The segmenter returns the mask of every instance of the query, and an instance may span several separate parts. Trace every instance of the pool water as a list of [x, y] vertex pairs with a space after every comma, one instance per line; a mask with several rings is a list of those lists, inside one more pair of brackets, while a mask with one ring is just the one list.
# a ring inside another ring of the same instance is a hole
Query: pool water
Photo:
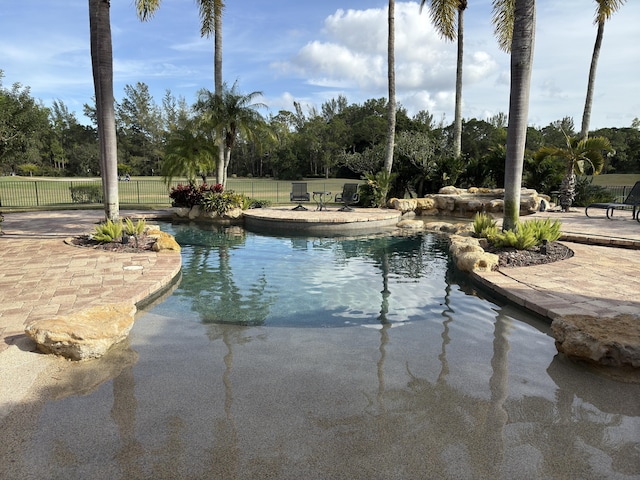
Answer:
[[452, 270], [444, 238], [429, 234], [333, 238], [313, 238], [258, 235], [236, 227], [220, 228], [165, 224], [183, 247], [182, 279], [168, 297], [139, 316], [128, 339], [99, 360], [81, 363], [60, 373], [42, 399], [27, 405], [1, 425], [0, 478], [375, 479], [529, 479], [533, 478], [640, 479], [640, 385], [619, 382], [558, 356], [546, 321], [487, 298]]
[[173, 295], [154, 311], [168, 315], [191, 315], [195, 321], [246, 325], [313, 327], [379, 326], [387, 323], [395, 325], [427, 319], [442, 310], [445, 300], [448, 255], [445, 239], [432, 235], [417, 235], [395, 236], [389, 233], [355, 238], [319, 238], [266, 236], [245, 231], [239, 227], [221, 228], [178, 225], [162, 227], [172, 233], [183, 248], [183, 279]]

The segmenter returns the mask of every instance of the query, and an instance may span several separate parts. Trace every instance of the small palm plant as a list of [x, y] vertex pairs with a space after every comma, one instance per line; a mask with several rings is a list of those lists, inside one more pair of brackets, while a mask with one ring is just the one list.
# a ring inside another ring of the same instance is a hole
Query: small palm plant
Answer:
[[584, 175], [590, 169], [594, 175], [599, 174], [604, 165], [604, 151], [608, 154], [615, 153], [608, 139], [604, 137], [596, 137], [584, 139], [569, 136], [563, 131], [566, 141], [566, 147], [545, 146], [539, 149], [534, 158], [540, 163], [546, 159], [556, 158], [562, 160], [566, 163], [566, 171], [560, 186], [559, 202], [563, 211], [568, 211], [575, 197], [576, 174]]
[[123, 228], [123, 224], [121, 220], [114, 222], [107, 218], [107, 221], [96, 226], [95, 228], [95, 232], [92, 237], [95, 240], [100, 243], [109, 243], [113, 242], [122, 237]]

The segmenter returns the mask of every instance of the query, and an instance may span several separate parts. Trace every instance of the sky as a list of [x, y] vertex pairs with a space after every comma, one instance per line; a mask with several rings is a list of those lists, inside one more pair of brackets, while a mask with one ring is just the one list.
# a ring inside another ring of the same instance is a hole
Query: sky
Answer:
[[[263, 92], [264, 114], [294, 109], [293, 101], [300, 102], [305, 113], [342, 94], [351, 103], [361, 104], [368, 99], [387, 97], [387, 0], [227, 0], [223, 18], [223, 80], [230, 85], [236, 82], [240, 93]], [[83, 124], [90, 121], [82, 115], [83, 105], [92, 101], [93, 85], [89, 47], [88, 2], [79, 0], [3, 0], [0, 9], [0, 69], [4, 71], [3, 88], [8, 88], [16, 82], [31, 88], [31, 95], [49, 106], [55, 99], [63, 102]], [[164, 0], [154, 18], [142, 24], [135, 15], [134, 0], [111, 0], [111, 21], [114, 63], [114, 93], [117, 101], [124, 96], [124, 86], [144, 82], [159, 106], [167, 90], [193, 105], [201, 88], [213, 89], [213, 38], [201, 38], [196, 0]], [[589, 70], [597, 28], [594, 24], [595, 0], [538, 0], [535, 50], [528, 124], [539, 128], [566, 117], [573, 117], [576, 130], [580, 129]], [[423, 109], [432, 114], [436, 122], [453, 122], [456, 57], [456, 43], [443, 41], [432, 27], [426, 9], [420, 14], [418, 1], [396, 2], [396, 96], [411, 117]], [[627, 127], [640, 115], [640, 1], [630, 0], [607, 22], [598, 65], [590, 128]], [[471, 0], [464, 16], [463, 119], [484, 119], [509, 110], [509, 55], [498, 49], [491, 22], [491, 0]]]

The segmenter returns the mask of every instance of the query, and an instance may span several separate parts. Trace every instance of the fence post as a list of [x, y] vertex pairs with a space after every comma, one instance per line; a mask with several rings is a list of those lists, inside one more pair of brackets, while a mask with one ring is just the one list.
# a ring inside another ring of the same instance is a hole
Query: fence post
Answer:
[[36, 181], [35, 180], [34, 185], [36, 201], [36, 206], [39, 206], [39, 201], [38, 186], [38, 182]]

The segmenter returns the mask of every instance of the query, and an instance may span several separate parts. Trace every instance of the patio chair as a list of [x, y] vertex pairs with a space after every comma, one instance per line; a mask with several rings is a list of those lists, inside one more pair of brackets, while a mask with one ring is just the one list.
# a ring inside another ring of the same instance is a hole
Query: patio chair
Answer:
[[601, 203], [593, 203], [587, 206], [585, 210], [586, 217], [589, 217], [588, 210], [591, 208], [605, 209], [607, 218], [612, 219], [614, 210], [632, 210], [632, 218], [638, 220], [640, 223], [640, 181], [637, 181], [627, 196], [622, 203], [617, 202]]
[[359, 199], [358, 188], [358, 183], [345, 183], [343, 186], [343, 191], [335, 195], [335, 202], [339, 203], [343, 203], [343, 207], [338, 210], [340, 211], [353, 211], [350, 205], [358, 203]]
[[307, 190], [307, 182], [292, 182], [292, 190], [290, 193], [290, 201], [294, 202], [298, 202], [298, 206], [297, 206], [291, 210], [309, 210], [303, 206], [302, 202], [310, 202], [310, 195]]

